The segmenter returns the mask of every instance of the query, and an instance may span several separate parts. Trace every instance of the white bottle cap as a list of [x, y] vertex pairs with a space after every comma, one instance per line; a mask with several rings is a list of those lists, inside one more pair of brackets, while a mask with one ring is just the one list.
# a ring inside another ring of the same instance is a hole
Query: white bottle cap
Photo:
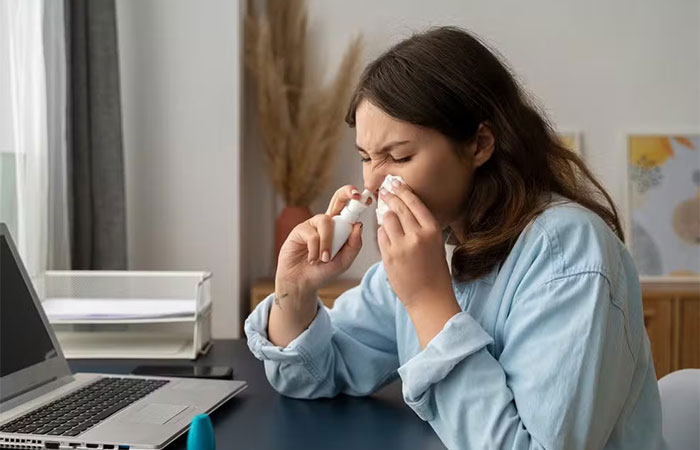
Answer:
[[368, 198], [370, 198], [371, 194], [370, 190], [365, 189], [362, 193], [359, 200], [351, 199], [346, 206], [341, 212], [341, 216], [348, 221], [354, 223], [358, 221], [361, 214], [368, 206], [367, 203]]

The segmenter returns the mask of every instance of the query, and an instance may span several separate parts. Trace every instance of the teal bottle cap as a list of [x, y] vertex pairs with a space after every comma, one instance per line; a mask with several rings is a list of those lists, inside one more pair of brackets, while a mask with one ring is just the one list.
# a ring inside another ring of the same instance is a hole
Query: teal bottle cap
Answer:
[[192, 420], [188, 434], [187, 443], [187, 450], [215, 450], [215, 437], [212, 422], [207, 414], [200, 414], [195, 416]]

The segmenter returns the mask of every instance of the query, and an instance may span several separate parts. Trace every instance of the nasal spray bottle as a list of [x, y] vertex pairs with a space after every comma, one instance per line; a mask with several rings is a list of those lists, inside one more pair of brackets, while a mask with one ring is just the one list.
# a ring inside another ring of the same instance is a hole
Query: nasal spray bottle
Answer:
[[348, 239], [351, 233], [354, 224], [359, 221], [360, 216], [368, 206], [367, 201], [371, 195], [371, 191], [364, 189], [359, 200], [351, 199], [343, 209], [339, 215], [333, 217], [334, 226], [330, 258], [332, 260]]

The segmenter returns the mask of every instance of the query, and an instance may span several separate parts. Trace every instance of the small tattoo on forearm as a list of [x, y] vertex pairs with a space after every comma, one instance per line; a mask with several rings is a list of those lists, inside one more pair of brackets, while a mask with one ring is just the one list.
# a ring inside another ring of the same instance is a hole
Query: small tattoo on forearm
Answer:
[[281, 310], [282, 308], [280, 303], [280, 299], [288, 296], [288, 293], [283, 293], [285, 294], [281, 294], [281, 296], [276, 296], [278, 295], [274, 294], [274, 302]]

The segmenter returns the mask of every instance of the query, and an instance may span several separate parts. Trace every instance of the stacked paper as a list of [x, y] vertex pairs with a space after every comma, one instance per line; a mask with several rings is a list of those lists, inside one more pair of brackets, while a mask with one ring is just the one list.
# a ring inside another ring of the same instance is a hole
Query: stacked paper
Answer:
[[42, 304], [50, 322], [59, 321], [108, 320], [127, 320], [173, 318], [180, 318], [195, 317], [196, 303], [192, 300], [170, 299], [109, 299], [101, 298], [97, 299], [47, 298]]

